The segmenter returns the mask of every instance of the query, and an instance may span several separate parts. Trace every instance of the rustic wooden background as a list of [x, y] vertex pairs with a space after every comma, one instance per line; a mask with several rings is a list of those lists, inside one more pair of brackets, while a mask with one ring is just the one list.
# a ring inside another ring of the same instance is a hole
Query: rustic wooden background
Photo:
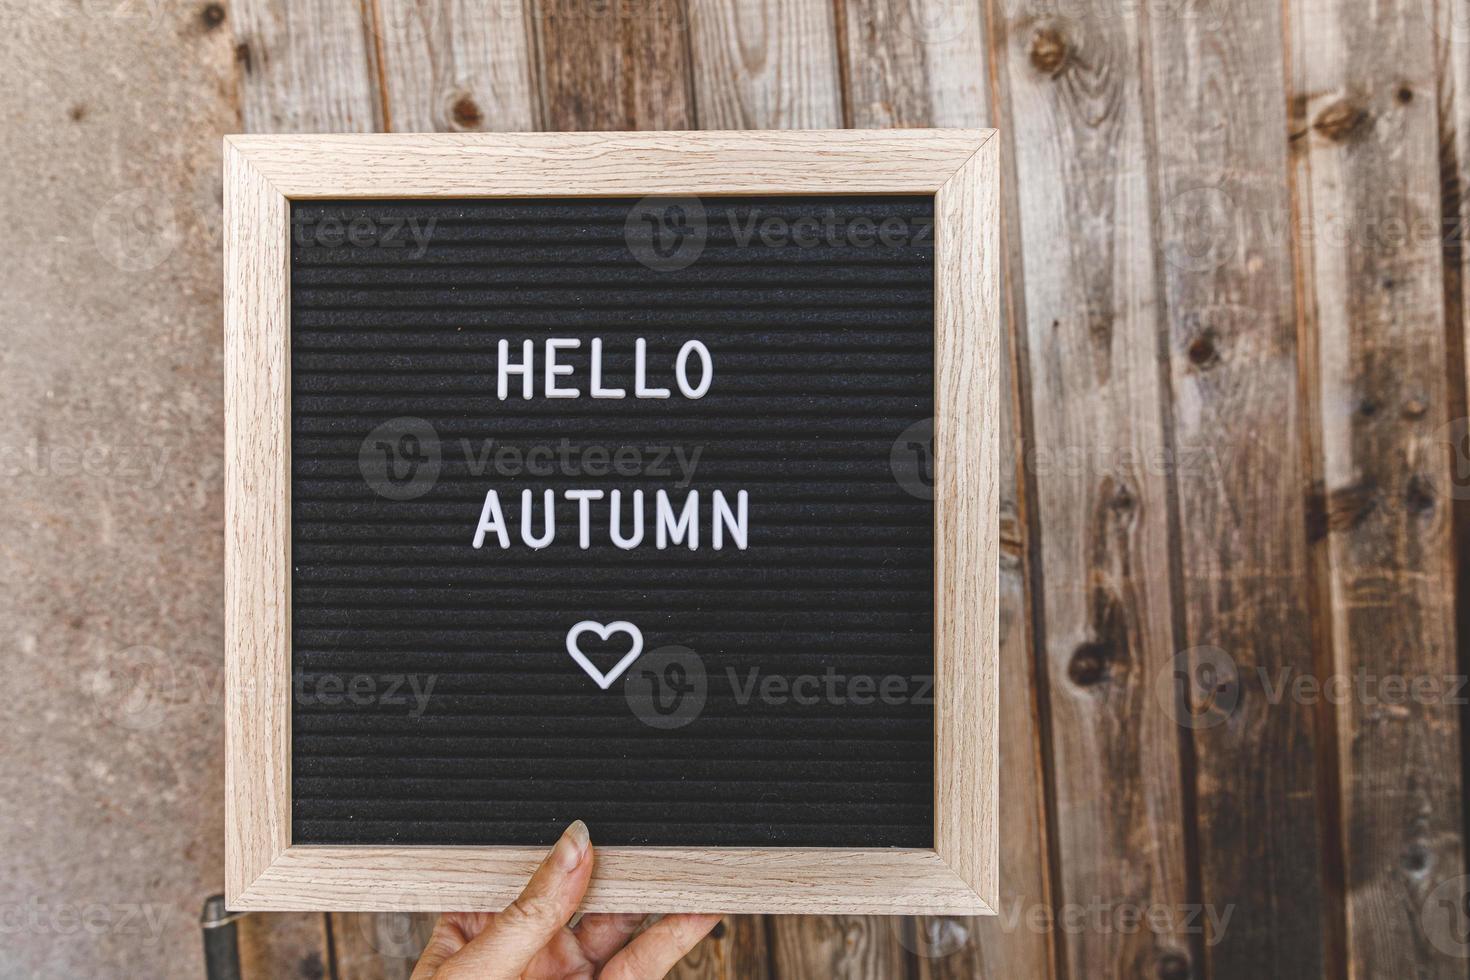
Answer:
[[[149, 504], [55, 473], [15, 483], [0, 608], [18, 640], [14, 677], [65, 691], [145, 642], [175, 652], [162, 722], [104, 739], [22, 715], [0, 737], [6, 759], [41, 773], [0, 811], [6, 907], [45, 887], [62, 896], [167, 894], [164, 939], [141, 954], [111, 932], [83, 947], [0, 935], [0, 974], [198, 976], [190, 917], [219, 868], [218, 548], [179, 545], [219, 537], [218, 136], [225, 131], [427, 131], [939, 126], [999, 126], [1005, 145], [1006, 396], [1002, 584], [1002, 915], [988, 920], [733, 917], [680, 968], [679, 977], [1465, 977], [1463, 709], [1452, 697], [1271, 697], [1282, 679], [1330, 675], [1443, 679], [1464, 672], [1458, 639], [1465, 532], [1465, 307], [1459, 225], [1470, 205], [1470, 0], [221, 0], [73, 0], [37, 6], [2, 0], [7, 142], [0, 200], [24, 249], [0, 271], [8, 306], [0, 377], [18, 408], [0, 433], [16, 444], [57, 424], [150, 432], [180, 454]], [[253, 916], [241, 923], [248, 977], [405, 978], [426, 928], [423, 916]], [[162, 195], [174, 205], [182, 232], [164, 264], [118, 260], [104, 217]], [[83, 839], [129, 842], [97, 855]]]

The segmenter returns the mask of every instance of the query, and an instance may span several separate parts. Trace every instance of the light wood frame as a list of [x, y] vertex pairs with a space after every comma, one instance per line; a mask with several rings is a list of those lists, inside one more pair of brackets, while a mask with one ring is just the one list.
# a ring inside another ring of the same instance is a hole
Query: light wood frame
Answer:
[[998, 144], [990, 130], [836, 131], [429, 135], [230, 136], [224, 146], [226, 437], [226, 895], [231, 910], [499, 910], [515, 897], [545, 849], [519, 846], [299, 846], [291, 843], [291, 605], [289, 203], [292, 199], [695, 195], [930, 194], [935, 195], [935, 845], [933, 849], [598, 847], [596, 871], [584, 905], [588, 911], [761, 913], [986, 914], [995, 910], [997, 894], [998, 256]]

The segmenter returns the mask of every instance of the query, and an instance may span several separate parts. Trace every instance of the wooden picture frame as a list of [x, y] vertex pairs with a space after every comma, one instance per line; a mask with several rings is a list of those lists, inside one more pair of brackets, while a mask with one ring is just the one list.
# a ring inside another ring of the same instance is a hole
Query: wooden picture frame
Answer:
[[987, 914], [997, 900], [998, 250], [998, 142], [988, 130], [838, 131], [430, 135], [230, 136], [224, 146], [226, 438], [226, 895], [233, 910], [500, 910], [515, 897], [546, 850], [519, 846], [294, 846], [291, 839], [291, 524], [289, 214], [292, 199], [695, 195], [912, 194], [935, 196], [935, 824], [933, 849], [602, 847], [584, 907], [589, 911], [758, 913]]

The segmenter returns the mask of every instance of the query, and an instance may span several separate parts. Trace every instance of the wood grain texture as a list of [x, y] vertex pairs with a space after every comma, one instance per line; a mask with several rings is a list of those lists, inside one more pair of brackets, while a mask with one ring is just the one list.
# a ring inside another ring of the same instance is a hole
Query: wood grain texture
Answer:
[[700, 126], [706, 129], [824, 129], [843, 126], [843, 114], [832, 4], [827, 0], [690, 0], [689, 20], [693, 86]]
[[668, 974], [670, 980], [767, 980], [773, 976], [767, 930], [768, 916], [728, 916]]
[[331, 975], [326, 916], [322, 914], [266, 913], [240, 917], [237, 924], [241, 977], [268, 977], [321, 978]]
[[1183, 608], [1181, 651], [1173, 666], [1177, 677], [1155, 689], [1173, 700], [1183, 733], [1193, 740], [1200, 897], [1218, 911], [1234, 906], [1227, 930], [1196, 945], [1214, 975], [1319, 975], [1325, 971], [1324, 926], [1334, 918], [1324, 887], [1324, 842], [1318, 806], [1317, 708], [1291, 702], [1269, 703], [1259, 679], [1316, 670], [1304, 489], [1308, 484], [1297, 366], [1288, 175], [1285, 69], [1279, 8], [1246, 18], [1198, 6], [1179, 16], [1151, 18], [1152, 107], [1157, 149], [1155, 190], [1171, 402], [1168, 470], [1176, 491], [1181, 572], [1176, 596]]
[[542, 129], [567, 131], [643, 129], [656, 130], [688, 129], [697, 126], [690, 89], [687, 12], [683, 0], [648, 0], [634, 3], [623, 0], [530, 0], [536, 43], [536, 66], [542, 110]]
[[998, 685], [994, 655], [997, 640], [998, 512], [999, 213], [998, 140], [986, 140], [935, 197], [935, 401], [934, 440], [935, 574], [935, 847], [940, 855], [992, 910], [996, 904], [997, 873]]
[[385, 129], [402, 132], [526, 131], [536, 128], [536, 107], [532, 76], [530, 29], [521, 0], [494, 0], [488, 3], [473, 3], [468, 0], [370, 0], [380, 56]]
[[230, 7], [237, 40], [236, 54], [242, 127], [251, 132], [369, 132], [382, 128], [384, 116], [379, 105], [373, 16], [362, 0], [241, 0]]
[[[1026, 928], [1013, 915], [1049, 906], [1045, 780], [1037, 715], [1037, 685], [1027, 590], [1027, 547], [1033, 538], [1020, 488], [1023, 475], [1021, 418], [1026, 389], [1016, 384], [1014, 327], [1021, 304], [1019, 264], [1015, 258], [1017, 198], [1009, 141], [999, 140], [1002, 156], [1001, 207], [1008, 219], [1001, 222], [1002, 293], [1007, 317], [1000, 333], [999, 479], [1000, 547], [998, 606], [1000, 657], [999, 817], [1000, 867], [997, 915], [968, 919], [922, 919], [914, 923], [911, 945], [921, 978], [1046, 977], [1052, 970], [1051, 932]], [[986, 126], [996, 115], [986, 82], [988, 61], [982, 5], [939, 0], [849, 0], [843, 7], [845, 77], [852, 124], [861, 127], [939, 125]]]
[[933, 193], [987, 139], [990, 131], [950, 129], [867, 133], [840, 130], [795, 132], [452, 134], [230, 137], [277, 190], [290, 198], [434, 197], [439, 196], [496, 197], [791, 194], [812, 193]]
[[[1021, 216], [1019, 268], [1025, 272], [1016, 312], [1022, 317], [1033, 443], [1025, 460], [1035, 484], [1036, 572], [1045, 589], [1034, 595], [1048, 687], [1049, 743], [1054, 777], [1057, 904], [1179, 906], [1188, 900], [1179, 732], [1154, 695], [1154, 679], [1168, 667], [1174, 651], [1168, 485], [1157, 467], [1143, 463], [1165, 449], [1157, 333], [1158, 294], [1148, 181], [1143, 162], [1149, 159], [1136, 7], [1072, 20], [1009, 9], [992, 27], [998, 88], [1006, 98], [1000, 130], [1013, 140]], [[1177, 924], [1157, 930], [1083, 929], [1058, 937], [1064, 969], [1074, 975], [1170, 975], [1190, 953]]]
[[243, 893], [289, 844], [290, 646], [289, 367], [287, 363], [288, 203], [228, 140], [224, 146], [225, 222], [224, 306], [226, 427], [225, 442], [226, 814], [226, 896], [234, 910]]
[[[1298, 138], [1305, 177], [1299, 189], [1311, 264], [1304, 272], [1321, 412], [1333, 673], [1353, 681], [1352, 693], [1337, 706], [1346, 901], [1346, 959], [1349, 976], [1461, 977], [1466, 969], [1457, 942], [1464, 868], [1459, 712], [1442, 694], [1414, 695], [1412, 685], [1428, 679], [1440, 689], [1457, 668], [1453, 500], [1448, 433], [1462, 410], [1450, 397], [1462, 384], [1446, 342], [1440, 156], [1434, 19], [1423, 5], [1404, 0], [1351, 9], [1314, 0], [1291, 4], [1292, 86], [1306, 125]], [[1403, 678], [1410, 691], [1393, 691], [1389, 678]]]
[[[800, 920], [776, 919], [773, 955], [779, 976], [815, 980], [867, 980], [871, 978], [899, 978], [905, 976], [907, 966], [905, 950], [900, 940], [900, 932], [905, 926], [904, 919], [869, 916], [838, 916], [807, 917]], [[799, 922], [802, 928], [793, 927]]]
[[[765, 912], [807, 914], [981, 914], [986, 907], [971, 888], [934, 851], [895, 849], [788, 848], [776, 849], [598, 848], [598, 873], [590, 887], [582, 909], [595, 912]], [[500, 911], [517, 895], [546, 852], [540, 847], [459, 847], [297, 846], [288, 847], [230, 906], [242, 910], [280, 910], [433, 911], [446, 908], [470, 911]]]
[[850, 124], [859, 128], [943, 127], [993, 125], [988, 108], [987, 65], [983, 4], [948, 0], [846, 0], [842, 5], [845, 26], [844, 63]]

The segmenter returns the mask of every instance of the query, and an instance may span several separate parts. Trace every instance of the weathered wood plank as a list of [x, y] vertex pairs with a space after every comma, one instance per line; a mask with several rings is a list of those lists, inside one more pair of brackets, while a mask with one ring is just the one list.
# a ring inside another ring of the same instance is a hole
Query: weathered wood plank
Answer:
[[688, 55], [688, 19], [683, 0], [650, 0], [644, 4], [623, 0], [532, 0], [537, 53], [536, 72], [542, 110], [541, 129], [559, 131], [695, 128]]
[[340, 980], [408, 980], [438, 917], [434, 913], [330, 913], [330, 925], [336, 977]]
[[[909, 947], [918, 959], [920, 977], [944, 980], [977, 977], [1047, 977], [1052, 972], [1051, 932], [1026, 928], [1023, 916], [1048, 904], [1046, 801], [1036, 713], [1038, 692], [1026, 588], [1026, 542], [1030, 540], [1017, 485], [1023, 472], [1018, 406], [1025, 393], [1016, 388], [1013, 366], [1015, 312], [1022, 300], [1011, 254], [1017, 240], [1013, 223], [1003, 230], [1007, 324], [1002, 336], [1001, 477], [1000, 657], [1002, 698], [1000, 714], [1001, 898], [997, 916], [968, 919], [934, 918], [916, 920]], [[848, 0], [843, 11], [845, 77], [852, 122], [857, 127], [929, 126], [989, 127], [996, 118], [986, 80], [985, 26], [981, 6], [942, 0]], [[1018, 212], [1009, 145], [1004, 150], [1003, 212], [1010, 218]]]
[[1412, 0], [1353, 6], [1322, 0], [1294, 0], [1289, 9], [1300, 201], [1306, 245], [1307, 335], [1316, 339], [1315, 378], [1320, 403], [1333, 665], [1351, 692], [1336, 706], [1346, 897], [1346, 958], [1350, 976], [1463, 977], [1464, 863], [1459, 708], [1448, 702], [1444, 679], [1456, 673], [1454, 498], [1446, 433], [1464, 410], [1450, 398], [1461, 386], [1446, 340], [1440, 139], [1434, 9]]
[[1017, 314], [1023, 318], [1033, 446], [1026, 463], [1034, 480], [1037, 576], [1046, 586], [1035, 594], [1048, 689], [1049, 731], [1055, 798], [1056, 903], [1111, 912], [1126, 905], [1176, 909], [1172, 922], [1155, 921], [1137, 930], [1087, 927], [1058, 938], [1062, 961], [1070, 975], [1175, 976], [1188, 969], [1190, 951], [1176, 911], [1188, 898], [1178, 729], [1154, 697], [1153, 680], [1168, 668], [1175, 645], [1167, 480], [1149, 461], [1168, 447], [1160, 411], [1164, 398], [1156, 352], [1158, 294], [1146, 162], [1149, 158], [1137, 7], [1127, 7], [1078, 21], [1015, 10], [990, 26], [996, 70], [1008, 102], [998, 126], [1014, 141], [1016, 181], [1021, 204], [1020, 263], [1025, 275]]
[[236, 35], [241, 116], [244, 132], [373, 132], [382, 128], [372, 14], [356, 0], [242, 0], [230, 6]]
[[710, 129], [838, 128], [844, 126], [832, 2], [819, 0], [690, 0], [691, 59], [695, 68], [693, 77], [700, 127]]
[[245, 977], [285, 977], [303, 980], [321, 980], [329, 975], [326, 915], [319, 913], [252, 913], [238, 919], [238, 939], [240, 954], [241, 975]]
[[936, 127], [994, 126], [994, 114], [989, 110], [983, 5], [946, 0], [846, 0], [844, 6], [844, 76], [852, 127], [861, 128]]
[[767, 938], [766, 918], [759, 916], [728, 916], [667, 975], [672, 980], [760, 980], [770, 977], [770, 957]]
[[380, 50], [386, 129], [398, 132], [528, 131], [536, 128], [531, 67], [532, 46], [524, 5], [518, 0], [495, 0], [489, 3], [474, 3], [467, 0], [375, 0], [373, 21]]
[[901, 933], [906, 920], [895, 917], [853, 916], [828, 916], [794, 917], [773, 917], [773, 958], [776, 976], [784, 980], [870, 980], [905, 977], [907, 970], [907, 954], [901, 942]]
[[1267, 700], [1263, 678], [1311, 675], [1315, 668], [1304, 488], [1308, 485], [1297, 358], [1290, 226], [1282, 10], [1273, 6], [1239, 17], [1209, 3], [1185, 3], [1167, 16], [1149, 18], [1158, 231], [1165, 313], [1163, 328], [1173, 398], [1171, 452], [1164, 462], [1176, 488], [1181, 576], [1176, 596], [1183, 609], [1181, 653], [1158, 689], [1194, 744], [1200, 896], [1215, 913], [1200, 920], [1207, 930], [1229, 909], [1228, 929], [1198, 945], [1214, 976], [1318, 976], [1325, 970], [1324, 926], [1333, 919], [1323, 888], [1323, 837], [1319, 826], [1316, 712], [1312, 706]]

